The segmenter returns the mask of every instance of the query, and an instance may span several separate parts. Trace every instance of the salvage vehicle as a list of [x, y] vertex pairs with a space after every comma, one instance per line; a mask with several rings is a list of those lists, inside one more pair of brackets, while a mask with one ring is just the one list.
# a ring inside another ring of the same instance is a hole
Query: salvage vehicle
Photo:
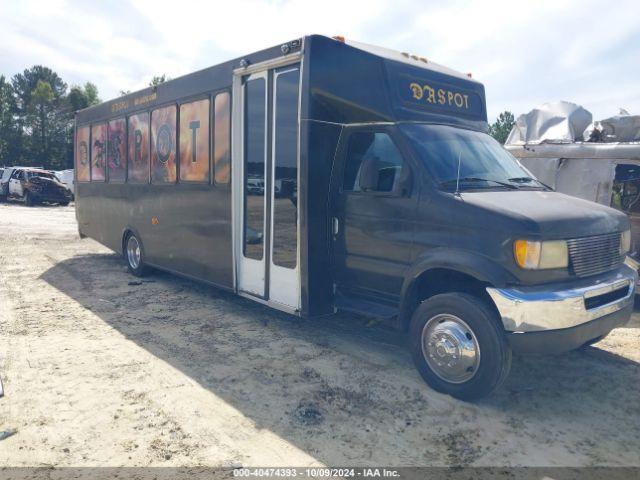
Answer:
[[68, 205], [72, 197], [70, 190], [60, 183], [53, 173], [46, 170], [31, 168], [15, 168], [11, 174], [8, 184], [8, 199], [23, 201], [27, 206], [31, 206], [37, 203], [56, 203], [64, 206]]
[[622, 262], [629, 248], [629, 221], [625, 215], [605, 206], [556, 193], [532, 176], [489, 135], [483, 84], [420, 56], [312, 34], [77, 112], [75, 133], [76, 214], [80, 236], [90, 236], [123, 256], [132, 275], [144, 275], [152, 267], [196, 279], [291, 314], [319, 319], [341, 310], [386, 319], [407, 332], [414, 361], [424, 380], [436, 390], [467, 400], [483, 397], [499, 387], [509, 373], [512, 352], [549, 353], [568, 351], [601, 338], [630, 319], [637, 273]]

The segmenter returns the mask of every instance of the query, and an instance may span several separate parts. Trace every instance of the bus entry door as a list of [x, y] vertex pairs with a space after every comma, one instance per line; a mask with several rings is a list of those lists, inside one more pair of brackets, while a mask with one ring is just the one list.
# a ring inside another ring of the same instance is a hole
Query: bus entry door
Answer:
[[234, 207], [234, 237], [237, 287], [239, 291], [297, 311], [300, 306], [298, 197], [299, 155], [299, 105], [300, 63], [279, 67], [234, 77], [235, 110], [238, 114], [234, 121], [234, 167], [233, 171]]

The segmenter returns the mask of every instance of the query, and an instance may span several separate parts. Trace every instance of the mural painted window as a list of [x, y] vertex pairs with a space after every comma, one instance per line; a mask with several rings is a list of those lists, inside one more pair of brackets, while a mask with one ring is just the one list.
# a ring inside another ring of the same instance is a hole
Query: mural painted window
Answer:
[[225, 184], [229, 183], [230, 175], [230, 119], [231, 114], [230, 105], [230, 95], [227, 91], [216, 95], [214, 105], [214, 171], [216, 184]]
[[176, 183], [176, 131], [177, 109], [175, 105], [166, 107], [162, 108], [153, 111], [151, 118], [151, 179], [152, 183]]
[[184, 104], [180, 106], [180, 180], [188, 181], [205, 182], [209, 182], [209, 109], [210, 101], [207, 99]]
[[146, 112], [139, 114], [130, 116], [128, 120], [128, 174], [127, 181], [131, 183], [149, 183], [149, 114]]
[[108, 128], [107, 155], [108, 177], [108, 182], [121, 183], [125, 181], [126, 173], [126, 157], [125, 144], [126, 122], [124, 118], [109, 121]]
[[89, 126], [76, 128], [76, 148], [75, 152], [76, 158], [76, 173], [78, 182], [86, 182], [90, 181], [89, 143], [90, 139], [90, 131]]
[[106, 149], [106, 139], [107, 127], [105, 123], [91, 126], [91, 181], [96, 182], [105, 181]]

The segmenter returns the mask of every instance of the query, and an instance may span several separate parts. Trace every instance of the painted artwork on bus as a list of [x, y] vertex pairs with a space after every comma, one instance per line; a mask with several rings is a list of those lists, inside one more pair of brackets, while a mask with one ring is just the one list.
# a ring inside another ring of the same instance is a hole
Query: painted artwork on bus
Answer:
[[86, 126], [77, 128], [76, 147], [76, 173], [78, 182], [86, 182], [90, 181], [89, 143], [90, 139], [90, 131], [89, 126]]
[[126, 122], [124, 118], [109, 121], [108, 126], [107, 159], [108, 173], [109, 182], [124, 182], [126, 177], [126, 155], [125, 146]]
[[230, 94], [227, 92], [223, 92], [216, 95], [214, 103], [214, 130], [213, 134], [214, 148], [214, 167], [215, 183], [220, 185], [229, 183], [231, 158], [230, 151], [230, 125], [231, 109]]
[[177, 110], [176, 105], [161, 108], [153, 111], [151, 118], [152, 147], [151, 158], [151, 179], [152, 183], [175, 183], [177, 170], [176, 165], [176, 132]]
[[91, 181], [106, 181], [106, 142], [107, 124], [97, 124], [91, 126]]
[[209, 109], [210, 101], [206, 99], [183, 104], [180, 107], [180, 181], [209, 182]]
[[149, 159], [150, 155], [149, 148], [149, 114], [145, 112], [140, 114], [130, 116], [128, 119], [128, 156], [129, 160], [127, 166], [128, 170], [127, 181], [131, 183], [149, 183]]

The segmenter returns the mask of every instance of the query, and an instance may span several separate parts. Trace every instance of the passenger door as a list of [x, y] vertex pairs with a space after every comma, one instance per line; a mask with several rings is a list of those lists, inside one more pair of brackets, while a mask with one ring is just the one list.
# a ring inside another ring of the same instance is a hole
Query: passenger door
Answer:
[[338, 164], [341, 170], [337, 192], [333, 202], [333, 244], [334, 276], [337, 287], [339, 305], [341, 298], [367, 300], [397, 306], [405, 271], [411, 258], [412, 228], [417, 202], [417, 189], [413, 182], [414, 174], [406, 153], [394, 136], [392, 127], [373, 128], [363, 128], [347, 129], [338, 153]]
[[234, 80], [235, 111], [240, 113], [235, 117], [234, 132], [234, 175], [233, 179], [234, 211], [234, 236], [236, 264], [236, 280], [238, 290], [290, 310], [298, 310], [300, 306], [299, 249], [299, 230], [297, 205], [299, 160], [299, 99], [300, 63], [295, 63], [236, 76]]
[[15, 170], [12, 174], [9, 183], [9, 196], [17, 198], [21, 198], [23, 196], [23, 192], [22, 181], [26, 179], [26, 173], [22, 170]]

